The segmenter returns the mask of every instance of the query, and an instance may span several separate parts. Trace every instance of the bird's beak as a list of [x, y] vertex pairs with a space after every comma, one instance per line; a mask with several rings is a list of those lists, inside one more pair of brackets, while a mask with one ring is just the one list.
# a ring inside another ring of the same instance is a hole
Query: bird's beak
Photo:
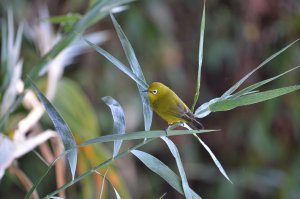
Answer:
[[141, 92], [149, 92], [149, 90], [144, 90]]

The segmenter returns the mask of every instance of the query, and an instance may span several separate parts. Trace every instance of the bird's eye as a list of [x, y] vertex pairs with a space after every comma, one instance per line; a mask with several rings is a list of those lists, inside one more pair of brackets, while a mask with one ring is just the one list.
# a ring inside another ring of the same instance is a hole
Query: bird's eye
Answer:
[[152, 94], [156, 95], [154, 94], [157, 94], [157, 90], [153, 90], [152, 93]]

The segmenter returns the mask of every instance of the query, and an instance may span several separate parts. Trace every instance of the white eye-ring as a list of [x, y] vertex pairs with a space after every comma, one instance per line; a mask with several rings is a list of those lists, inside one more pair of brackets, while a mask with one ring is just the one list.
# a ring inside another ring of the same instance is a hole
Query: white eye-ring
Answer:
[[157, 90], [153, 90], [152, 93], [152, 94], [156, 95], [154, 94], [157, 94]]

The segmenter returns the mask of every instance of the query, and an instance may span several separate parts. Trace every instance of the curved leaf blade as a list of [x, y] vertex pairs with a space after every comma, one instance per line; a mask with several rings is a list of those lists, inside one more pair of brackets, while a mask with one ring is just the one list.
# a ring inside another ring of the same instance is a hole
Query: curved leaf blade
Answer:
[[66, 155], [69, 164], [72, 176], [72, 179], [74, 179], [76, 169], [77, 159], [77, 154], [76, 143], [74, 138], [68, 126], [63, 119], [59, 114], [54, 107], [48, 100], [40, 91], [32, 80], [28, 77], [29, 82], [43, 104], [58, 133], [61, 138], [64, 145], [65, 150], [73, 149]]
[[188, 199], [191, 199], [192, 197], [192, 193], [190, 188], [188, 184], [188, 183], [181, 159], [177, 148], [175, 144], [168, 138], [164, 136], [162, 136], [161, 139], [164, 140], [170, 150], [176, 161], [177, 166], [179, 171], [182, 183], [182, 185], [185, 197]]
[[210, 105], [209, 106], [210, 111], [214, 112], [221, 111], [225, 111], [233, 109], [237, 107], [242, 106], [249, 105], [261, 102], [278, 97], [289, 93], [300, 89], [300, 85], [296, 85], [294, 86], [284, 87], [267, 91], [254, 93], [252, 94], [242, 96], [236, 99], [228, 99], [220, 101], [217, 102]]
[[[111, 13], [111, 18], [113, 22], [113, 24], [120, 40], [124, 51], [132, 70], [135, 75], [148, 86], [147, 84], [141, 68], [137, 59], [134, 51], [130, 43], [125, 34], [113, 15]], [[150, 130], [152, 121], [153, 113], [153, 112], [148, 99], [147, 93], [143, 92], [146, 89], [137, 84], [138, 88], [141, 98], [143, 107], [145, 131]]]
[[201, 74], [203, 58], [203, 45], [204, 41], [205, 23], [205, 2], [204, 0], [204, 5], [203, 10], [201, 23], [200, 32], [199, 50], [198, 61], [198, 70], [197, 77], [196, 90], [193, 103], [191, 110], [193, 113], [195, 108], [195, 107], [199, 97], [200, 92], [201, 80]]
[[[121, 106], [116, 100], [109, 96], [107, 96], [102, 98], [102, 100], [108, 105], [111, 110], [114, 122], [113, 129], [113, 134], [125, 134], [125, 119], [123, 110]], [[114, 143], [113, 157], [115, 157], [118, 153], [121, 147], [122, 141], [123, 140], [115, 140]]]
[[293, 68], [286, 71], [278, 75], [273, 77], [256, 83], [245, 88], [229, 97], [230, 99], [234, 99], [239, 97], [249, 92], [254, 90], [255, 89], [264, 85], [274, 80], [275, 80], [280, 77], [297, 69], [300, 68], [300, 66], [295, 66], [297, 67], [293, 67]]
[[144, 89], [147, 89], [148, 87], [148, 85], [138, 77], [127, 67], [121, 62], [109, 53], [100, 47], [96, 45], [85, 39], [86, 43], [89, 45], [100, 54], [110, 61], [111, 62], [119, 69], [128, 76], [132, 79]]
[[[155, 173], [159, 175], [161, 177], [171, 186], [180, 193], [183, 194], [185, 194], [181, 185], [181, 181], [179, 177], [166, 165], [158, 159], [150, 154], [147, 153], [139, 150], [134, 150], [130, 152], [134, 155], [141, 161], [151, 170]], [[193, 198], [202, 198], [198, 195], [191, 189], [192, 194]]]
[[202, 138], [199, 138], [195, 133], [194, 135], [201, 144], [207, 151], [211, 157], [217, 167], [224, 177], [232, 184], [233, 184], [233, 183], [228, 176], [225, 170], [219, 161], [211, 150], [205, 143], [205, 142], [200, 139]]
[[289, 44], [283, 48], [272, 55], [264, 61], [258, 66], [246, 75], [234, 85], [221, 96], [222, 99], [224, 99], [230, 95], [247, 79], [255, 72], [263, 66], [269, 62], [280, 54], [282, 53], [294, 44], [300, 40], [300, 38], [298, 38], [298, 39]]

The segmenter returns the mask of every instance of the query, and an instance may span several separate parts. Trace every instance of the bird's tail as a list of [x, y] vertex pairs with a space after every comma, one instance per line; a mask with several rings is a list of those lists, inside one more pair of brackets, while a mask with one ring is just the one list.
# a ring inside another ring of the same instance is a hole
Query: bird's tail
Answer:
[[204, 127], [196, 118], [192, 113], [186, 113], [183, 117], [183, 119], [185, 119], [192, 129], [197, 130], [205, 129], [204, 128]]

